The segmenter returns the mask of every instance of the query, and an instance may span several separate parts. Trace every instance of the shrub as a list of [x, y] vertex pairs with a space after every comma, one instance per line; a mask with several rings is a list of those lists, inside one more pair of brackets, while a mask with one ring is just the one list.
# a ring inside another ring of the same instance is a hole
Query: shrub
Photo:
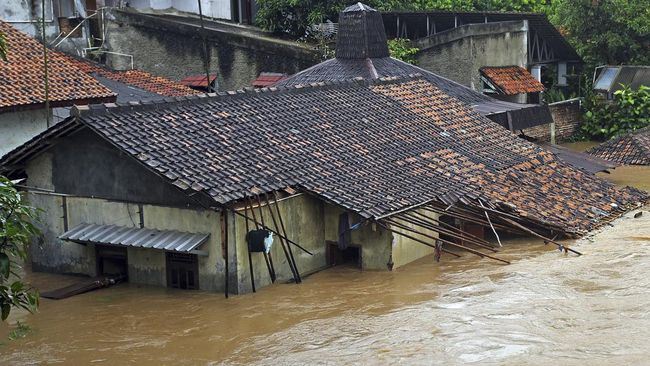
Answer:
[[409, 39], [400, 38], [396, 38], [388, 41], [388, 45], [391, 56], [395, 58], [411, 64], [418, 64], [415, 56], [419, 50], [418, 48], [412, 47]]

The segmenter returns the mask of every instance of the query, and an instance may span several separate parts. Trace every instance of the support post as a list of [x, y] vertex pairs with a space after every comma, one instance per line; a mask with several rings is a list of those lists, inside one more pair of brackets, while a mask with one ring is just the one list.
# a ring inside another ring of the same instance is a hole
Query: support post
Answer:
[[46, 27], [45, 23], [46, 13], [45, 9], [46, 5], [46, 0], [41, 0], [42, 4], [42, 20], [41, 24], [43, 48], [44, 79], [44, 89], [45, 103], [46, 123], [46, 127], [49, 128], [51, 123], [50, 116], [49, 91], [48, 68], [48, 53], [46, 37]]

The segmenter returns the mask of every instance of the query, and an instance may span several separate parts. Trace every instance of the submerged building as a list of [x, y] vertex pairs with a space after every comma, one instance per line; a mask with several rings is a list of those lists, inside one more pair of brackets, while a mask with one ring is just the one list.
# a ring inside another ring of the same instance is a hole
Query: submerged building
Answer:
[[[374, 38], [384, 25], [365, 16], [370, 10], [358, 4], [345, 15], [364, 31], [346, 31], [351, 36], [337, 48], [337, 58], [280, 81], [277, 87], [134, 102], [73, 107], [71, 116], [1, 158], [0, 173], [24, 181], [21, 185], [33, 205], [42, 209], [42, 240], [30, 249], [33, 270], [90, 275], [125, 275], [134, 283], [242, 294], [277, 281], [301, 281], [301, 276], [347, 260], [364, 270], [392, 270], [430, 254], [458, 256], [462, 251], [506, 263], [482, 234], [488, 230], [547, 237], [581, 235], [648, 200], [648, 194], [631, 188], [621, 188], [557, 159], [554, 154], [520, 138], [502, 127], [526, 122], [525, 115], [541, 106], [527, 106], [495, 100], [431, 73], [413, 73], [414, 67], [388, 57], [385, 39]], [[385, 64], [404, 72], [400, 76], [381, 77]], [[373, 76], [359, 79], [360, 73]]]
[[650, 126], [634, 131], [633, 131], [612, 139], [590, 149], [586, 152], [598, 158], [624, 165], [650, 165]]
[[[93, 275], [124, 273], [134, 283], [241, 293], [257, 288], [277, 280], [300, 279], [300, 275], [322, 269], [342, 257], [352, 258], [364, 270], [391, 270], [434, 252], [459, 256], [459, 250], [499, 259], [480, 237], [465, 235], [453, 222], [457, 221], [521, 233], [529, 230], [546, 235], [579, 235], [622, 214], [625, 210], [647, 200], [647, 194], [628, 188], [621, 188], [557, 160], [553, 154], [519, 138], [447, 94], [420, 76], [366, 81], [346, 81], [303, 87], [276, 88], [126, 105], [108, 104], [74, 108], [73, 115], [0, 159], [2, 173], [24, 182], [31, 203], [42, 210], [43, 241], [30, 249], [34, 270]], [[261, 253], [258, 229], [274, 234], [269, 254]]]

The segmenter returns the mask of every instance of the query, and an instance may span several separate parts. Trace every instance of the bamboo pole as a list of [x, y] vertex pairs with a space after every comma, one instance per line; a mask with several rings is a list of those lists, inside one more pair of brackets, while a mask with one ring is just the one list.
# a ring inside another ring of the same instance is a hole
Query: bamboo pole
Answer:
[[481, 252], [464, 246], [459, 244], [448, 241], [444, 239], [434, 237], [417, 231], [404, 225], [389, 220], [388, 222], [392, 225], [394, 225], [403, 229], [423, 236], [431, 239], [438, 240], [442, 242], [450, 245], [467, 251], [473, 254], [477, 255], [481, 257], [485, 257], [505, 263], [510, 265], [510, 262]]
[[459, 232], [462, 236], [466, 236], [474, 239], [478, 242], [482, 243], [486, 246], [490, 247], [490, 250], [496, 252], [499, 250], [494, 249], [490, 242], [484, 239], [474, 235], [470, 233], [465, 232], [458, 228], [452, 225], [433, 218], [427, 216], [419, 212], [415, 211], [412, 213], [427, 219], [431, 220], [437, 223], [441, 226], [446, 227], [451, 230]]
[[[502, 245], [499, 237], [497, 232], [492, 223], [487, 212], [488, 211], [484, 211], [485, 216], [496, 238], [500, 248]], [[479, 199], [478, 201], [479, 203], [484, 210], [485, 208], [485, 207], [481, 201]]]
[[[382, 227], [386, 230], [399, 235], [410, 239], [430, 247], [436, 249], [436, 246], [428, 243], [422, 240], [416, 238], [407, 234], [394, 230], [390, 228], [386, 225], [381, 222], [377, 222], [378, 225]], [[441, 248], [441, 251], [448, 254], [452, 255], [456, 257], [462, 257], [456, 253], [450, 251], [443, 248]]]
[[224, 289], [225, 298], [228, 298], [229, 294], [229, 262], [228, 239], [228, 215], [227, 211], [222, 211], [224, 219], [224, 237], [221, 239], [224, 240], [225, 250], [225, 275], [224, 280], [225, 284]]
[[[288, 237], [283, 221], [278, 202], [277, 193], [278, 192], [274, 191], [273, 194], [274, 201], [279, 220], [283, 235], [286, 237]], [[301, 282], [301, 278], [292, 250], [290, 245], [287, 245], [291, 260], [293, 261], [293, 263], [299, 283]]]
[[490, 250], [494, 252], [498, 252], [491, 243], [479, 237], [463, 231], [455, 226], [448, 224], [433, 218], [427, 216], [418, 212], [413, 212], [413, 214], [416, 214], [422, 218], [414, 218], [421, 220], [419, 221], [427, 222], [435, 227], [439, 227], [448, 231], [450, 231], [456, 235], [460, 236], [460, 239], [470, 241], [474, 243], [479, 246], [483, 247]]
[[[263, 252], [264, 257], [272, 284], [275, 280], [275, 275], [274, 270], [271, 263], [270, 263], [266, 252]], [[251, 210], [253, 217], [254, 222], [258, 227], [257, 219], [254, 208], [253, 207], [252, 199], [248, 198], [251, 209]]]
[[44, 74], [44, 93], [45, 101], [46, 123], [46, 127], [49, 128], [50, 126], [50, 119], [49, 96], [49, 90], [48, 67], [48, 52], [46, 38], [46, 27], [45, 23], [46, 13], [45, 9], [46, 5], [46, 0], [41, 0], [42, 4], [42, 32], [43, 52]]
[[252, 291], [255, 293], [256, 291], [254, 276], [253, 266], [252, 261], [252, 257], [249, 244], [248, 241], [249, 225], [249, 221], [247, 216], [248, 212], [247, 211], [248, 207], [247, 203], [245, 203], [244, 214], [245, 212], [245, 217], [246, 241], [247, 250], [248, 252], [249, 268], [251, 280]]
[[[274, 283], [277, 277], [276, 278], [276, 274], [271, 252], [270, 249], [268, 253], [264, 252], [265, 257], [267, 257], [272, 271], [272, 278], [271, 276], [272, 283]], [[265, 223], [263, 216], [263, 214], [261, 202], [259, 195], [256, 194], [256, 197], [258, 205], [260, 217], [261, 222], [264, 229], [268, 229], [268, 228]], [[254, 210], [253, 207], [252, 210]]]
[[[298, 280], [294, 266], [292, 261], [285, 246], [284, 240], [280, 236], [280, 245], [284, 253], [290, 268], [293, 277], [295, 282], [298, 283]], [[267, 206], [269, 212], [275, 228], [278, 232], [280, 229], [276, 220], [275, 215], [271, 207], [267, 192], [265, 194], [265, 199]]]
[[569, 251], [574, 253], [580, 256], [583, 254], [579, 252], [564, 245], [557, 242], [552, 239], [547, 238], [542, 235], [537, 233], [532, 230], [529, 229], [513, 220], [511, 220], [507, 218], [501, 217], [501, 219], [514, 225], [531, 234], [532, 235], [542, 239], [546, 242], [550, 242], [556, 245], [562, 250], [564, 250], [566, 254]]

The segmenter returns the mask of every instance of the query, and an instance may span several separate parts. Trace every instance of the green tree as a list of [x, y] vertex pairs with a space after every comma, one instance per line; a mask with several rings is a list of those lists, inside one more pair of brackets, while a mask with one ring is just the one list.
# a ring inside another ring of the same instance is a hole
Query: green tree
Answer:
[[585, 63], [585, 72], [592, 73], [595, 66], [603, 64], [650, 64], [650, 9], [647, 0], [554, 0], [550, 18], [565, 36], [583, 59]]
[[587, 138], [604, 139], [608, 139], [624, 133], [628, 131], [639, 129], [650, 125], [650, 87], [642, 86], [637, 90], [632, 90], [629, 86], [625, 86], [624, 88], [615, 92], [613, 102], [608, 101], [599, 95], [592, 95], [586, 98], [583, 106], [585, 110], [584, 120], [581, 126], [581, 131]]
[[388, 45], [391, 56], [405, 62], [413, 64], [418, 64], [415, 56], [419, 50], [418, 48], [412, 47], [409, 39], [397, 38], [388, 41]]
[[6, 55], [7, 57], [7, 49], [6, 38], [4, 34], [5, 33], [0, 32], [0, 60], [4, 60], [5, 61], [7, 60]]
[[32, 312], [38, 307], [38, 295], [37, 291], [21, 281], [18, 271], [21, 262], [27, 258], [27, 248], [32, 238], [38, 234], [38, 229], [31, 223], [36, 219], [37, 213], [36, 209], [25, 204], [20, 194], [6, 177], [0, 176], [0, 318], [5, 321], [12, 308], [22, 308]]

